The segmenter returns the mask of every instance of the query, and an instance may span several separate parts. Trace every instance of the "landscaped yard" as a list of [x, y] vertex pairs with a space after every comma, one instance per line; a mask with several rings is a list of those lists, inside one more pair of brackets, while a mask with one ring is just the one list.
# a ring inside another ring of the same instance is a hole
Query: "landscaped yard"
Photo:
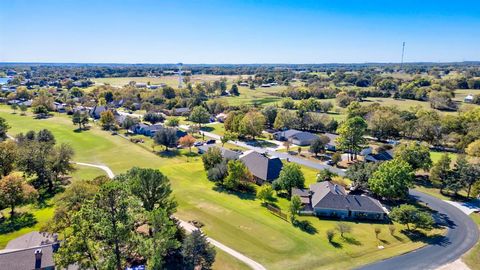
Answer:
[[[88, 131], [77, 133], [70, 119], [64, 115], [42, 120], [35, 120], [30, 116], [13, 115], [8, 107], [0, 106], [0, 116], [6, 118], [12, 127], [9, 133], [14, 134], [32, 129], [37, 130], [44, 128], [50, 129], [56, 137], [57, 141], [70, 143], [76, 152], [74, 160], [84, 162], [103, 164], [107, 165], [116, 173], [121, 173], [135, 166], [158, 168], [170, 178], [176, 199], [179, 204], [176, 216], [185, 220], [198, 220], [205, 224], [204, 231], [213, 238], [241, 252], [262, 264], [268, 269], [347, 269], [410, 251], [425, 244], [421, 241], [412, 241], [400, 232], [403, 226], [397, 225], [397, 231], [394, 236], [390, 235], [386, 224], [374, 224], [349, 222], [354, 230], [344, 240], [337, 235], [334, 240], [336, 245], [329, 244], [326, 237], [326, 230], [334, 228], [338, 221], [323, 220], [313, 217], [300, 217], [300, 220], [310, 223], [309, 232], [305, 232], [272, 214], [250, 195], [229, 193], [215, 190], [214, 184], [207, 180], [200, 157], [189, 158], [174, 156], [162, 157], [119, 136], [114, 136], [94, 126]], [[239, 263], [219, 252], [217, 265], [218, 269], [232, 268]], [[315, 170], [305, 169], [307, 182], [312, 182], [316, 174]], [[277, 203], [285, 213], [289, 203], [284, 199], [279, 199]], [[375, 239], [374, 227], [381, 227], [380, 240]], [[431, 234], [442, 233], [442, 230], [432, 230]], [[41, 214], [47, 218], [54, 211], [49, 208], [49, 215]], [[86, 176], [91, 177], [96, 173], [88, 172]], [[0, 242], [5, 242], [4, 236], [0, 236]], [[380, 244], [385, 249], [377, 249]]]

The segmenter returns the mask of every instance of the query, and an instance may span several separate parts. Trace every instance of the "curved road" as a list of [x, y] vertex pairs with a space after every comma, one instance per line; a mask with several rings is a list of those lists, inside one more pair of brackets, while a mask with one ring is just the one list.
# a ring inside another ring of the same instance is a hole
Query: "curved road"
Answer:
[[395, 257], [378, 262], [359, 268], [362, 270], [374, 270], [397, 269], [414, 270], [435, 269], [443, 265], [454, 261], [460, 257], [477, 243], [479, 236], [477, 225], [464, 213], [457, 208], [443, 201], [415, 190], [410, 191], [411, 196], [415, 197], [419, 200], [427, 203], [430, 208], [438, 212], [437, 220], [447, 226], [448, 230], [447, 234], [443, 237], [436, 239], [424, 247], [406, 254]]
[[[391, 269], [414, 270], [435, 269], [441, 266], [456, 260], [473, 247], [479, 241], [479, 233], [477, 225], [464, 212], [452, 205], [429, 195], [414, 190], [410, 190], [410, 195], [421, 201], [428, 204], [430, 208], [438, 212], [436, 216], [436, 221], [444, 224], [448, 228], [447, 235], [434, 240], [428, 245], [414, 251], [358, 268], [362, 270], [380, 270]], [[287, 153], [277, 152], [272, 149], [267, 149], [255, 147], [239, 141], [230, 141], [231, 143], [260, 152], [267, 152], [271, 155], [281, 158], [288, 159], [293, 162], [316, 169], [328, 169], [342, 176], [345, 174], [345, 171], [337, 168], [292, 156]], [[205, 135], [217, 139], [221, 138], [217, 134], [202, 131]]]
[[[267, 270], [264, 266], [239, 252], [209, 237], [206, 238], [210, 243], [239, 260], [243, 262], [247, 265], [252, 269], [257, 270]], [[79, 162], [71, 162], [78, 165], [99, 168], [107, 173], [108, 177], [112, 178], [116, 177], [113, 172], [108, 166]], [[198, 229], [190, 223], [180, 220], [180, 226], [184, 228], [186, 231], [191, 232]]]

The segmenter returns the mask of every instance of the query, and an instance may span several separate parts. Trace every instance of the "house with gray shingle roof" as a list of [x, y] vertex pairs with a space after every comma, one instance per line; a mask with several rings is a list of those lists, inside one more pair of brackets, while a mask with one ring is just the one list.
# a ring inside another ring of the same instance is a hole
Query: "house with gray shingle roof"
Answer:
[[209, 149], [213, 147], [218, 148], [219, 148], [223, 158], [230, 160], [234, 160], [238, 159], [241, 154], [240, 152], [235, 151], [218, 146], [214, 144], [203, 144], [203, 145], [196, 147], [198, 148], [198, 152], [199, 154], [203, 154], [207, 152], [208, 150]]
[[360, 219], [383, 220], [386, 216], [386, 212], [380, 202], [377, 200], [368, 196], [362, 195], [351, 195], [347, 193], [345, 189], [341, 186], [328, 181], [324, 181], [310, 185], [310, 189], [292, 189], [292, 194], [300, 197], [304, 207], [303, 213], [310, 213], [319, 216], [347, 219]]
[[251, 150], [246, 152], [240, 156], [240, 160], [242, 161], [252, 174], [257, 183], [262, 183], [265, 181], [271, 182], [279, 177], [280, 172], [283, 168], [283, 164], [281, 160], [277, 157], [271, 157], [264, 153], [259, 153], [255, 151]]
[[314, 134], [309, 132], [301, 131], [293, 129], [288, 129], [290, 130], [279, 131], [273, 134], [273, 135], [276, 140], [285, 141], [289, 141], [294, 144], [300, 146], [306, 146], [311, 144], [317, 137], [318, 136]]

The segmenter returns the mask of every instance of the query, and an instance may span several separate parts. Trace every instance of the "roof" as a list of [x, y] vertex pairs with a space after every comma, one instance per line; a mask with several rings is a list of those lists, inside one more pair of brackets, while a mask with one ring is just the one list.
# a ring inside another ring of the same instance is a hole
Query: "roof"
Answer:
[[318, 137], [314, 134], [309, 132], [299, 132], [290, 137], [293, 139], [295, 139], [301, 141], [310, 141], [315, 139]]
[[35, 231], [28, 233], [9, 241], [5, 249], [22, 249], [40, 246], [50, 244], [56, 241], [56, 235], [54, 235], [47, 233], [43, 233]]
[[382, 152], [375, 154], [370, 154], [365, 157], [365, 160], [370, 161], [374, 161], [372, 162], [379, 161], [385, 161], [392, 160], [393, 158], [392, 154], [388, 151], [384, 151], [386, 152]]
[[251, 151], [247, 151], [244, 155], [240, 156], [240, 160], [246, 165], [249, 170], [255, 177], [265, 180], [271, 181], [278, 178], [281, 171], [283, 167], [282, 161], [277, 157], [275, 158], [269, 157], [265, 154], [261, 154], [252, 150]]
[[288, 129], [290, 130], [280, 131], [275, 133], [275, 135], [280, 136], [281, 136], [288, 139], [289, 138], [295, 135], [296, 134], [301, 133], [301, 131], [293, 129]]
[[380, 213], [385, 213], [379, 201], [368, 196], [354, 195], [347, 195], [344, 188], [329, 181], [316, 183], [311, 185], [310, 189], [313, 193], [311, 201], [313, 208], [331, 209], [338, 210], [346, 210], [367, 212]]
[[0, 269], [16, 270], [35, 269], [35, 251], [39, 248], [42, 252], [42, 256], [41, 265], [42, 269], [49, 267], [54, 267], [53, 252], [52, 244], [40, 247], [34, 247], [26, 249], [20, 250], [8, 251], [0, 254]]
[[338, 135], [330, 133], [325, 133], [324, 135], [328, 137], [330, 140], [331, 141], [327, 144], [334, 146], [336, 145], [336, 140], [338, 136]]
[[209, 151], [207, 150], [213, 147], [219, 148], [223, 157], [227, 159], [238, 159], [240, 155], [240, 153], [223, 147], [218, 146], [214, 144], [206, 144], [202, 145], [197, 147], [197, 148], [202, 151], [205, 152]]

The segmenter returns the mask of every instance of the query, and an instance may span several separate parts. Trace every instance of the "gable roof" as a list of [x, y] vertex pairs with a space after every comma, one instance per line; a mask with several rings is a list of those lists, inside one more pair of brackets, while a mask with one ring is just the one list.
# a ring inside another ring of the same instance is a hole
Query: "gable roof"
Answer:
[[42, 269], [50, 267], [53, 269], [54, 265], [53, 254], [53, 249], [52, 245], [44, 245], [46, 246], [27, 248], [29, 249], [16, 250], [0, 253], [0, 269], [16, 270], [35, 269], [35, 251], [39, 249], [42, 251], [42, 256], [41, 265]]
[[388, 151], [384, 151], [386, 152], [382, 152], [375, 154], [370, 154], [365, 157], [365, 160], [370, 161], [376, 162], [377, 161], [385, 161], [392, 160], [393, 158], [392, 154]]
[[282, 161], [277, 157], [273, 158], [274, 157], [269, 157], [265, 154], [262, 154], [252, 150], [245, 152], [245, 155], [240, 156], [240, 160], [246, 165], [249, 170], [254, 176], [263, 180], [273, 181], [273, 180], [278, 178], [281, 171], [283, 167]]
[[316, 183], [311, 185], [310, 189], [313, 193], [311, 201], [313, 208], [317, 208], [339, 210], [346, 210], [367, 212], [380, 213], [385, 213], [379, 201], [368, 196], [354, 195], [347, 195], [344, 188], [329, 181]]
[[309, 132], [299, 132], [291, 136], [292, 139], [295, 139], [301, 141], [310, 141], [315, 139], [318, 137], [314, 134]]
[[209, 148], [215, 147], [220, 149], [222, 156], [227, 159], [234, 160], [238, 159], [240, 155], [240, 153], [223, 147], [218, 146], [214, 144], [205, 144], [197, 147], [200, 151], [207, 152]]
[[289, 130], [279, 131], [275, 133], [276, 136], [280, 136], [288, 139], [298, 133], [301, 133], [301, 131], [293, 129], [287, 129]]

